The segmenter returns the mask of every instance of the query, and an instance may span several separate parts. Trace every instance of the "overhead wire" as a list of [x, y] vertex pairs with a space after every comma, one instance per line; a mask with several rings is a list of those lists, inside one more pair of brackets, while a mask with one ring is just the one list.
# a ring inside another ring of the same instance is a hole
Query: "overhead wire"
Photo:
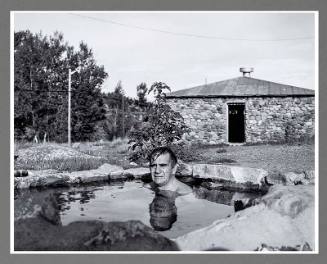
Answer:
[[[55, 90], [51, 91], [45, 90], [40, 90], [26, 89], [20, 88], [16, 90], [17, 92], [22, 91], [32, 92], [37, 93], [62, 93], [60, 92], [64, 93], [66, 93], [69, 91], [67, 90]], [[71, 91], [72, 93], [76, 92], [78, 92], [73, 90]]]
[[314, 39], [314, 37], [313, 36], [301, 37], [283, 38], [269, 39], [261, 39], [239, 38], [231, 38], [215, 36], [196, 34], [180, 32], [176, 32], [172, 31], [159, 29], [157, 28], [147, 27], [118, 22], [116, 21], [107, 19], [97, 18], [91, 16], [73, 13], [69, 13], [70, 15], [88, 19], [104, 23], [109, 23], [111, 24], [129, 28], [132, 28], [145, 31], [150, 31], [154, 32], [167, 34], [179, 36], [183, 36], [196, 38], [211, 39], [217, 40], [236, 41], [261, 41], [265, 42], [284, 41], [303, 40]]

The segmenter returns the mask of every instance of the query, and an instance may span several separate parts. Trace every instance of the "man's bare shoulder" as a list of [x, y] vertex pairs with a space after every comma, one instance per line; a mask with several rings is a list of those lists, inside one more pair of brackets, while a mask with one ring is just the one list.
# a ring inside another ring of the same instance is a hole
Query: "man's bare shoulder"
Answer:
[[186, 184], [182, 182], [178, 181], [177, 182], [178, 186], [177, 187], [177, 192], [182, 195], [183, 195], [187, 194], [192, 193], [192, 188]]
[[178, 180], [175, 180], [173, 186], [167, 186], [159, 187], [153, 182], [147, 183], [142, 186], [144, 187], [153, 190], [159, 190], [176, 192], [180, 195], [184, 195], [187, 194], [192, 193], [192, 188], [189, 186]]

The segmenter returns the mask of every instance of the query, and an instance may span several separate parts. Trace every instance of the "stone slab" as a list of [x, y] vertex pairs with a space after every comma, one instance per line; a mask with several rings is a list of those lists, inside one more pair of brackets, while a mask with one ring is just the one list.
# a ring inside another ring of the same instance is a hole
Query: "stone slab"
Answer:
[[310, 249], [315, 249], [314, 192], [314, 186], [310, 185], [284, 186], [279, 185], [273, 187], [266, 196], [259, 200], [257, 205], [238, 212], [230, 217], [216, 221], [210, 226], [197, 230], [177, 238], [176, 241], [181, 250], [195, 251], [202, 250], [222, 250], [251, 251], [259, 249], [264, 244], [274, 247], [281, 248], [286, 246], [295, 248], [300, 245], [308, 245]]
[[261, 185], [264, 181], [264, 179], [268, 174], [268, 172], [262, 169], [234, 166], [221, 165], [209, 164], [193, 164], [193, 177], [197, 177], [207, 179], [222, 180], [239, 183], [245, 183], [249, 182], [253, 184], [257, 184]]

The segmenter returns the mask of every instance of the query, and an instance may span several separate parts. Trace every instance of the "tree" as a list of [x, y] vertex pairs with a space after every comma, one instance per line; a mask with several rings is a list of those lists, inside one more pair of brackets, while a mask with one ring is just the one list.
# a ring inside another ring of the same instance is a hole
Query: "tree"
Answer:
[[34, 131], [34, 134], [44, 133], [49, 128], [47, 123], [50, 122], [51, 115], [58, 107], [58, 103], [63, 95], [59, 93], [52, 93], [52, 91], [61, 90], [62, 78], [62, 74], [65, 64], [62, 60], [61, 57], [67, 47], [63, 40], [62, 34], [56, 32], [52, 37], [48, 38], [39, 33], [35, 35], [28, 31], [15, 32], [14, 45], [14, 69], [15, 73], [14, 77], [15, 105], [15, 131], [17, 136], [25, 138], [25, 131], [28, 127], [30, 131]]
[[130, 129], [138, 123], [140, 122], [140, 117], [143, 110], [139, 107], [138, 100], [129, 97], [125, 95], [122, 85], [119, 93], [112, 92], [104, 93], [103, 97], [106, 107], [106, 121], [104, 125], [104, 129], [107, 134], [107, 139], [111, 140], [118, 137], [122, 137], [129, 133]]
[[156, 82], [149, 88], [148, 94], [152, 92], [155, 98], [155, 102], [147, 109], [147, 115], [144, 119], [142, 125], [137, 129], [131, 131], [129, 137], [129, 148], [131, 151], [130, 159], [134, 161], [141, 159], [146, 159], [153, 148], [164, 146], [172, 146], [182, 139], [183, 134], [188, 131], [188, 127], [186, 126], [183, 118], [179, 113], [172, 110], [170, 106], [166, 102], [166, 90], [170, 91], [170, 87], [164, 83], [160, 82]]
[[64, 42], [62, 34], [57, 32], [52, 36], [43, 36], [41, 33], [33, 34], [29, 31], [20, 31], [15, 33], [14, 40], [14, 65], [15, 73], [14, 77], [15, 85], [15, 136], [19, 139], [30, 139], [27, 134], [31, 134], [39, 135], [47, 133], [51, 140], [61, 141], [62, 142], [67, 140], [67, 108], [68, 68], [75, 70], [78, 66], [81, 70], [80, 73], [72, 75], [72, 136], [73, 140], [88, 140], [94, 131], [97, 121], [104, 119], [104, 107], [101, 95], [100, 88], [107, 74], [104, 70], [103, 66], [98, 66], [94, 59], [92, 50], [88, 48], [85, 43], [81, 43], [78, 50], [75, 52], [73, 47]]
[[142, 107], [146, 106], [147, 98], [146, 100], [147, 89], [148, 91], [146, 83], [144, 83], [142, 82], [141, 84], [137, 86], [137, 95], [140, 107]]
[[90, 140], [95, 130], [97, 122], [105, 119], [105, 109], [100, 88], [107, 76], [103, 66], [97, 66], [94, 59], [92, 50], [88, 48], [86, 44], [82, 42], [80, 45], [79, 50], [75, 53], [71, 54], [70, 60], [72, 65], [75, 65], [80, 68], [80, 73], [72, 75], [72, 139], [79, 141]]
[[117, 84], [114, 90], [114, 94], [118, 95], [120, 97], [124, 95], [125, 93], [123, 89], [121, 80], [120, 79], [117, 83]]

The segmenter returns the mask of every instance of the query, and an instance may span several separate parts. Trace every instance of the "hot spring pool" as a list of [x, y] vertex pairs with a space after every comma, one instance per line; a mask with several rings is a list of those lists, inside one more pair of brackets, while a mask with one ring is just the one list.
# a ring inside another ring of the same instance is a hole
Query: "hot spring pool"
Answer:
[[15, 219], [29, 213], [35, 205], [42, 205], [46, 197], [53, 195], [56, 199], [59, 205], [59, 213], [61, 220], [63, 226], [75, 221], [88, 220], [116, 221], [139, 220], [145, 224], [153, 228], [165, 236], [170, 238], [174, 238], [199, 228], [207, 226], [216, 220], [227, 217], [234, 212], [234, 201], [242, 199], [251, 199], [259, 195], [226, 191], [210, 190], [203, 187], [193, 187], [193, 193], [182, 196], [176, 196], [164, 193], [156, 193], [152, 190], [143, 187], [143, 182], [139, 181], [124, 182], [98, 185], [66, 188], [61, 188], [42, 190], [23, 190], [15, 193]]

